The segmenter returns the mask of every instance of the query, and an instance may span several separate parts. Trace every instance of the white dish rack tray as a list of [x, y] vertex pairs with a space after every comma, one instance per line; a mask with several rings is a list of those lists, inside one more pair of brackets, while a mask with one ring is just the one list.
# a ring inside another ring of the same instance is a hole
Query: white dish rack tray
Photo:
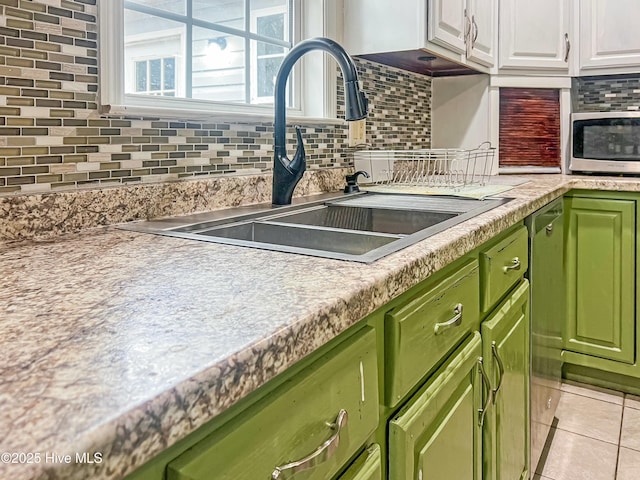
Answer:
[[478, 148], [469, 150], [459, 149], [384, 150], [364, 150], [356, 151], [354, 155], [354, 162], [355, 170], [365, 170], [370, 176], [369, 180], [361, 177], [360, 183], [427, 188], [436, 187], [449, 187], [482, 186], [486, 184], [491, 171], [496, 149], [489, 142], [484, 142]]

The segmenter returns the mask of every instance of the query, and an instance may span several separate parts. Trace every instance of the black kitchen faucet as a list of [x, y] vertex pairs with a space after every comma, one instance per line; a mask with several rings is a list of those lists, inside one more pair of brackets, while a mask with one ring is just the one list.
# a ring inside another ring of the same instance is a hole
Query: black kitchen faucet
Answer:
[[305, 152], [300, 128], [296, 126], [297, 146], [293, 159], [289, 161], [286, 151], [286, 85], [289, 74], [296, 61], [307, 52], [315, 50], [322, 50], [332, 55], [339, 64], [344, 78], [345, 94], [345, 118], [348, 122], [366, 118], [368, 111], [368, 102], [364, 93], [360, 90], [356, 68], [352, 60], [342, 47], [336, 42], [327, 38], [319, 37], [302, 41], [293, 48], [284, 59], [277, 75], [275, 84], [274, 155], [274, 162], [272, 196], [272, 205], [289, 205], [295, 188], [301, 178], [306, 168]]

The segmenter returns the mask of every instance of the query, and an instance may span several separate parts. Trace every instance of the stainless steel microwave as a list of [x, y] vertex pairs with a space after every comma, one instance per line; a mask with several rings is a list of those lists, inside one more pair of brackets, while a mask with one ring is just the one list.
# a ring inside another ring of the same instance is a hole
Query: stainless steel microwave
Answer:
[[640, 112], [595, 112], [593, 113], [575, 113], [571, 115], [571, 155], [569, 169], [575, 172], [607, 172], [640, 174]]

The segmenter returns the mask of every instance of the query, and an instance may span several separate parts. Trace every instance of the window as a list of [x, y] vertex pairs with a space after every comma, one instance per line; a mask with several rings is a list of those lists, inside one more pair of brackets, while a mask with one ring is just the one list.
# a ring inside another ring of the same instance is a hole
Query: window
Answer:
[[[333, 5], [332, 15], [336, 18], [338, 10], [336, 0], [110, 0], [98, 4], [101, 31], [111, 33], [101, 37], [101, 102], [105, 112], [119, 114], [149, 114], [195, 118], [227, 114], [271, 117], [275, 79], [280, 65], [290, 48], [302, 38], [327, 34], [325, 16], [327, 5]], [[324, 117], [333, 115], [331, 103], [327, 98], [335, 80], [335, 67], [317, 56], [297, 63], [288, 81], [290, 115]]]
[[137, 60], [134, 62], [135, 66], [135, 74], [134, 93], [139, 94], [160, 95], [173, 97], [176, 96], [176, 71], [175, 69], [176, 61], [175, 57], [166, 57], [144, 60]]

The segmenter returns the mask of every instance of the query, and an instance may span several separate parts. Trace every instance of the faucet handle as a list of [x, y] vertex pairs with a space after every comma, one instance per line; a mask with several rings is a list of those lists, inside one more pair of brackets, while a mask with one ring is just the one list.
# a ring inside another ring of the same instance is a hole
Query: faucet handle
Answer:
[[306, 155], [300, 126], [295, 126], [297, 145], [295, 153], [291, 161], [288, 166], [289, 171], [293, 174], [299, 174], [299, 179], [306, 169]]
[[358, 171], [351, 175], [346, 175], [345, 177], [347, 184], [344, 189], [344, 193], [354, 193], [360, 191], [358, 186], [357, 181], [358, 176], [362, 175], [366, 178], [371, 178], [367, 171]]

